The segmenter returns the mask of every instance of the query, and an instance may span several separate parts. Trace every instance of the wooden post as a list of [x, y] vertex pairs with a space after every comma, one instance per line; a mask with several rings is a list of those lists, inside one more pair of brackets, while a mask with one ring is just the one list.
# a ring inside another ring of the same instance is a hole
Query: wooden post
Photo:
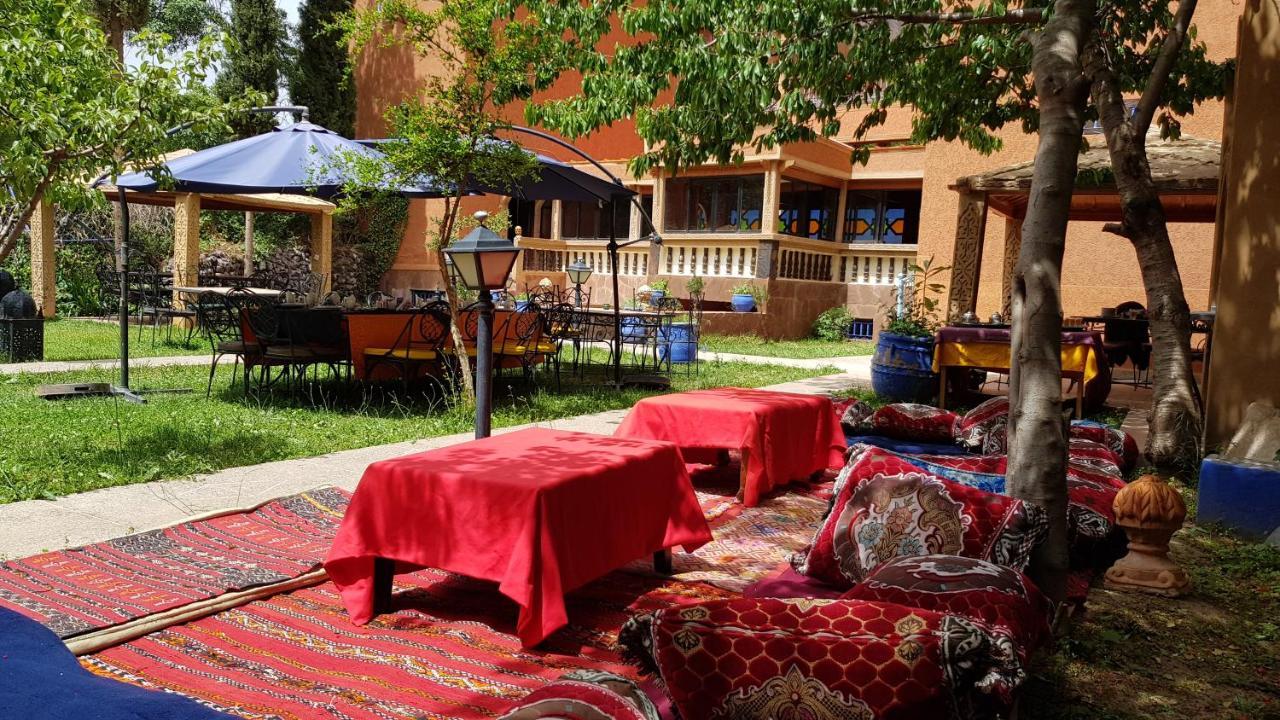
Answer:
[[245, 215], [244, 249], [243, 274], [247, 277], [252, 276], [254, 271], [253, 256], [254, 258], [254, 228], [255, 212], [246, 210]]
[[[182, 193], [175, 196], [174, 215], [174, 241], [173, 284], [176, 288], [182, 286], [193, 287], [199, 285], [199, 264], [200, 248], [199, 225], [201, 201], [200, 195], [193, 193]], [[173, 299], [174, 307], [183, 307], [185, 296], [175, 290]]]
[[46, 318], [52, 318], [56, 313], [56, 265], [54, 239], [54, 208], [46, 198], [38, 203], [29, 221], [31, 265], [31, 291], [40, 316]]
[[325, 212], [312, 215], [310, 236], [311, 250], [311, 268], [313, 272], [322, 274], [324, 279], [320, 291], [327, 294], [332, 286], [332, 214]]
[[761, 232], [768, 234], [777, 233], [779, 224], [781, 181], [782, 176], [781, 165], [779, 161], [771, 161], [766, 164], [763, 191], [761, 217]]
[[987, 201], [985, 193], [961, 192], [958, 213], [946, 318], [953, 322], [959, 321], [964, 313], [975, 309], [980, 275], [982, 250], [987, 218]]
[[1013, 275], [1020, 252], [1022, 241], [1022, 218], [1005, 218], [1005, 238], [1002, 273], [1002, 299], [1001, 314], [1006, 321], [1010, 320], [1012, 316], [1011, 295]]

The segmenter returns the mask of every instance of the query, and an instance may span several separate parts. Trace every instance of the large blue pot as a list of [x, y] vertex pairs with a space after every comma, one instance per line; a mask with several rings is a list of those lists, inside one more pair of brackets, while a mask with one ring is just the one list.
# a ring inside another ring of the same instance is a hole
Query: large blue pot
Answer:
[[518, 312], [525, 312], [530, 310], [531, 306], [531, 302], [527, 300], [518, 300], [515, 304], [515, 310]]
[[756, 306], [756, 301], [754, 295], [750, 294], [742, 294], [736, 293], [732, 295], [730, 304], [733, 311], [738, 312], [753, 312]]
[[665, 296], [665, 291], [661, 290], [651, 290], [649, 302], [652, 305], [656, 305], [660, 303]]
[[936, 378], [932, 370], [934, 339], [911, 337], [882, 332], [873, 355], [871, 371], [873, 388], [877, 395], [890, 402], [926, 402], [933, 396], [936, 386]]
[[644, 338], [645, 334], [645, 330], [642, 318], [632, 317], [621, 317], [621, 330], [624, 341], [638, 341]]
[[672, 363], [689, 363], [697, 360], [697, 346], [696, 335], [691, 323], [674, 323], [662, 329], [662, 341], [659, 347], [659, 361], [667, 361], [668, 354]]

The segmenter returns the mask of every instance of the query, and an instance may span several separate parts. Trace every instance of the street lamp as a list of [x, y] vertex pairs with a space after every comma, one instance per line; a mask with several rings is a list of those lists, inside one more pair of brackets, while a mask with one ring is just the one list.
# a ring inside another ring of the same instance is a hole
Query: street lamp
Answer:
[[593, 273], [591, 266], [587, 264], [579, 257], [574, 262], [567, 266], [565, 270], [569, 280], [575, 285], [576, 299], [576, 306], [580, 308], [582, 304], [582, 297], [581, 286], [587, 282]]
[[490, 423], [492, 392], [492, 327], [494, 308], [491, 291], [504, 288], [520, 251], [509, 239], [499, 236], [483, 225], [489, 214], [481, 211], [473, 215], [480, 225], [446, 250], [446, 255], [461, 282], [469, 289], [478, 293], [478, 319], [476, 337], [477, 354], [476, 369], [476, 412], [475, 435], [477, 439], [488, 437], [490, 433]]

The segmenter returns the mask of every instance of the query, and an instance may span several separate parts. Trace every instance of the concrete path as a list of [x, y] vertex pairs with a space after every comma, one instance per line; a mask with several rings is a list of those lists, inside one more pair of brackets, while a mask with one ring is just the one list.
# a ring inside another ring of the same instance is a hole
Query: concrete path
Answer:
[[[91, 369], [116, 369], [120, 364], [118, 360], [90, 360], [86, 361], [53, 361], [0, 364], [0, 376], [9, 376], [24, 373], [53, 373], [70, 372]], [[207, 354], [198, 355], [149, 357], [130, 358], [130, 367], [190, 366], [208, 365], [211, 357]]]
[[[178, 523], [184, 519], [214, 511], [255, 505], [269, 499], [331, 484], [353, 490], [366, 467], [372, 462], [468, 441], [473, 435], [467, 433], [350, 450], [313, 457], [234, 468], [180, 480], [161, 481], [109, 488], [63, 497], [53, 501], [35, 500], [0, 505], [0, 559], [77, 546]], [[494, 431], [498, 434], [532, 426], [611, 434], [627, 413], [624, 409], [526, 425]], [[864, 384], [857, 377], [840, 373], [769, 387], [776, 390], [817, 394], [830, 392]]]

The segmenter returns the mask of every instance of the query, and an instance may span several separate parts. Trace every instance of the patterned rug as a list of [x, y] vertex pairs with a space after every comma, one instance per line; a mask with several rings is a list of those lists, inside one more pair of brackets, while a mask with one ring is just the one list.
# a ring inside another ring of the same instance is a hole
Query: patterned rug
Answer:
[[271, 501], [251, 511], [228, 514], [76, 548], [0, 563], [0, 604], [37, 620], [65, 639], [228, 593], [285, 581], [317, 568], [334, 536], [350, 496], [344, 490], [325, 488]]
[[574, 669], [599, 669], [635, 678], [636, 670], [622, 662], [614, 647], [618, 629], [634, 613], [684, 603], [733, 597], [732, 593], [705, 585], [616, 572], [567, 596], [570, 625], [555, 633], [536, 651], [524, 651], [513, 633], [518, 607], [500, 595], [492, 584], [430, 570], [397, 577], [396, 611], [360, 628], [351, 624], [331, 583], [276, 596], [180, 626], [176, 626], [80, 660], [95, 674], [182, 693], [246, 718], [298, 719], [493, 718], [530, 691]]

